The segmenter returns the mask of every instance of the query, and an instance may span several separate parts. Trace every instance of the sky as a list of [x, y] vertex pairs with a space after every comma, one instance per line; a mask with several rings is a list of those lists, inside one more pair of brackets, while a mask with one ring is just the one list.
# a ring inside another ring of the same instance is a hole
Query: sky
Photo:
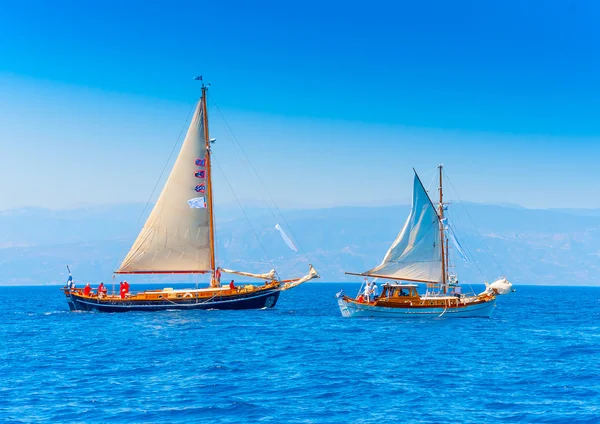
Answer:
[[[600, 208], [600, 118], [600, 26], [600, 4], [593, 1], [531, 1], [313, 2], [174, 1], [166, 2], [106, 1], [102, 2], [5, 0], [0, 23], [0, 209], [34, 206], [57, 209], [94, 204], [142, 202], [155, 198], [174, 158], [170, 154], [199, 95], [199, 84], [191, 78], [201, 73], [210, 84], [209, 113], [211, 136], [216, 138], [215, 202], [260, 203], [270, 195], [280, 207], [301, 208], [408, 203], [410, 199], [413, 167], [428, 180], [440, 162], [463, 200], [488, 203], [510, 203], [532, 208]], [[258, 173], [260, 181], [247, 164], [244, 154]], [[241, 152], [230, 133], [229, 126], [245, 153]]]

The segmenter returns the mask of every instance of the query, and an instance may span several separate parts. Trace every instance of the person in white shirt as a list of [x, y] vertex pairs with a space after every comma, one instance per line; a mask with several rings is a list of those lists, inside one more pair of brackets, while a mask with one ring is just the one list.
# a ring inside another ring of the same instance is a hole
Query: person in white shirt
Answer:
[[371, 296], [371, 284], [368, 279], [365, 278], [364, 297], [364, 299], [368, 302], [370, 302]]
[[373, 301], [377, 299], [379, 295], [379, 289], [375, 282], [373, 282], [371, 286], [371, 290], [372, 296]]

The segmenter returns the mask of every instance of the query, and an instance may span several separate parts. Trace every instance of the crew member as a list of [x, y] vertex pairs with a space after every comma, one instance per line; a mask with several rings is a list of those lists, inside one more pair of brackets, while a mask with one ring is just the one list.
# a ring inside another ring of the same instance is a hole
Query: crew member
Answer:
[[97, 289], [97, 293], [99, 298], [105, 297], [107, 294], [107, 289], [105, 285], [101, 282]]
[[127, 295], [129, 292], [129, 284], [125, 281], [124, 281], [120, 283], [120, 295], [121, 299], [125, 299]]
[[371, 289], [371, 290], [373, 301], [377, 299], [379, 296], [379, 289], [375, 282], [372, 282]]
[[235, 290], [234, 280], [232, 279], [229, 284], [230, 291], [231, 290]]
[[91, 287], [90, 283], [87, 283], [85, 287], [83, 292], [85, 296], [89, 296], [91, 292]]
[[364, 289], [364, 297], [367, 302], [370, 302], [371, 296], [371, 284], [368, 279], [365, 278], [365, 282], [366, 282]]

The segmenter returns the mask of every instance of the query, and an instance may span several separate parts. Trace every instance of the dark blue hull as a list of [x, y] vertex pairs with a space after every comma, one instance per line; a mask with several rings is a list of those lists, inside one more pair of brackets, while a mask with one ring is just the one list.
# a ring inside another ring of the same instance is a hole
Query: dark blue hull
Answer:
[[67, 298], [70, 310], [75, 311], [122, 312], [135, 311], [185, 310], [192, 309], [201, 309], [206, 310], [210, 309], [229, 310], [258, 309], [275, 307], [280, 294], [279, 288], [274, 290], [267, 290], [254, 293], [241, 294], [234, 296], [215, 297], [208, 300], [196, 299], [157, 300], [147, 301], [124, 301], [120, 300], [88, 298], [80, 296], [74, 293], [70, 293]]

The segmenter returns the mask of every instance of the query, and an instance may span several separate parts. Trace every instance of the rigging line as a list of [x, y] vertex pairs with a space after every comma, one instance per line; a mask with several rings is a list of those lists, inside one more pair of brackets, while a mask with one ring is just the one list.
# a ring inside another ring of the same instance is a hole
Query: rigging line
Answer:
[[[229, 129], [224, 125], [225, 132], [230, 140], [234, 146], [238, 147], [235, 151], [239, 159], [243, 159], [242, 154], [238, 146], [236, 144]], [[275, 215], [271, 206], [264, 196], [262, 192], [259, 192], [260, 197], [266, 207], [271, 214], [275, 221], [277, 221], [277, 217]], [[247, 164], [244, 168], [248, 176], [251, 178], [253, 177]], [[224, 124], [226, 122], [223, 120]]]
[[[467, 257], [470, 258], [475, 265], [480, 275], [484, 281], [488, 281], [487, 276], [483, 272], [467, 244], [461, 236], [459, 239], [458, 233], [455, 229], [455, 226], [450, 222], [455, 221], [460, 221], [459, 217], [458, 215], [454, 216], [453, 209], [447, 209], [447, 223], [449, 230], [453, 232], [459, 243], [463, 246], [466, 251]], [[476, 294], [471, 284], [467, 282], [467, 286], [468, 286], [471, 293]], [[454, 266], [456, 269], [456, 264]], [[461, 244], [461, 240], [463, 241]], [[455, 273], [456, 276], [456, 270]]]
[[175, 143], [172, 148], [168, 158], [164, 165], [162, 170], [150, 195], [145, 205], [143, 210], [138, 219], [136, 223], [140, 223], [139, 222], [144, 214], [147, 207], [153, 196], [172, 157], [175, 150], [178, 145], [182, 135], [188, 124], [191, 115], [196, 107], [196, 103], [194, 103], [191, 108], [188, 114], [185, 122], [183, 127], [182, 127], [178, 136]]
[[[262, 193], [259, 192], [260, 197], [263, 202], [272, 216], [275, 222], [279, 221], [278, 220], [271, 206]], [[230, 140], [235, 147], [240, 145], [234, 140], [234, 136], [230, 129], [224, 126], [225, 132]], [[252, 179], [252, 175], [247, 165], [244, 168], [249, 178]], [[240, 152], [241, 148], [239, 147], [235, 150], [239, 158], [243, 160], [242, 155]], [[239, 201], [238, 201], [238, 205], [245, 215], [245, 212]], [[224, 124], [227, 124], [222, 114], [221, 115]], [[267, 260], [268, 258], [273, 266], [272, 262], [269, 256], [267, 254]], [[260, 241], [259, 236], [255, 233], [256, 238]], [[235, 197], [235, 194], [230, 185], [231, 190]], [[245, 160], [249, 163], [247, 156]], [[247, 216], [246, 219], [250, 222]], [[264, 246], [262, 251], [265, 251]], [[221, 171], [223, 173], [222, 168]]]
[[428, 194], [437, 176], [434, 174], [432, 178], [432, 180], [428, 186], [427, 190], [426, 191]]
[[[231, 127], [225, 118], [215, 101], [211, 97], [211, 100], [226, 125], [227, 133], [231, 140], [233, 140], [239, 150], [237, 153], [241, 152], [244, 156], [246, 161], [270, 199], [272, 204], [277, 211], [280, 217], [296, 242], [302, 254], [309, 264], [310, 261], [305, 251], [293, 231], [291, 227], [278, 207], [255, 168], [252, 164], [241, 144], [233, 132]], [[276, 222], [279, 220], [273, 211], [271, 206], [261, 193], [260, 196], [264, 203]], [[248, 172], [250, 176], [249, 170]]]
[[281, 212], [261, 178], [249, 159], [245, 151], [239, 142], [232, 129], [215, 101], [211, 96], [211, 101], [214, 105], [219, 114], [225, 123], [230, 132], [238, 147], [245, 157], [248, 163], [254, 172], [257, 178], [262, 186], [269, 197], [275, 208], [281, 217], [290, 232], [296, 241], [298, 246], [300, 249], [306, 260], [310, 263], [310, 261], [305, 251], [302, 247], [298, 239], [295, 235], [291, 227], [288, 223], [284, 216]]
[[444, 172], [445, 176], [447, 181], [448, 181], [467, 214], [483, 243], [493, 260], [501, 274], [505, 275], [505, 274], [488, 246], [471, 216], [468, 211], [464, 203], [458, 194], [457, 190], [454, 187], [448, 176], [447, 172]]
[[[214, 161], [222, 175], [225, 181], [229, 187], [239, 207], [247, 221], [264, 253], [268, 261], [271, 265], [272, 269], [275, 269], [274, 263], [273, 263], [259, 237], [241, 204], [224, 172], [221, 167], [214, 154], [215, 153], [211, 153], [211, 157]], [[278, 278], [280, 278], [279, 274], [275, 271]]]
[[[473, 262], [478, 270], [480, 274], [486, 282], [488, 279], [486, 275], [485, 275], [472, 254], [466, 243], [462, 244], [467, 251], [468, 255], [468, 257], [471, 257]], [[450, 229], [450, 230], [454, 232], [455, 238], [456, 236], [456, 231], [454, 231], [454, 227], [449, 224], [448, 225]], [[470, 289], [474, 292], [474, 291], [470, 283], [468, 283]]]
[[426, 171], [421, 173], [421, 175], [425, 176], [430, 173], [438, 170], [438, 166], [435, 167], [430, 169]]
[[[465, 249], [467, 253], [467, 257], [469, 257], [475, 265], [480, 274], [484, 281], [488, 280], [487, 276], [484, 273], [478, 263], [475, 257], [472, 253], [468, 245], [462, 237], [459, 237], [457, 231], [455, 231], [455, 226], [451, 222], [455, 220], [459, 222], [462, 225], [458, 214], [454, 215], [453, 209], [448, 209], [448, 217], [447, 224], [449, 228], [454, 234], [458, 241]], [[474, 292], [472, 287], [469, 282], [469, 288]]]

